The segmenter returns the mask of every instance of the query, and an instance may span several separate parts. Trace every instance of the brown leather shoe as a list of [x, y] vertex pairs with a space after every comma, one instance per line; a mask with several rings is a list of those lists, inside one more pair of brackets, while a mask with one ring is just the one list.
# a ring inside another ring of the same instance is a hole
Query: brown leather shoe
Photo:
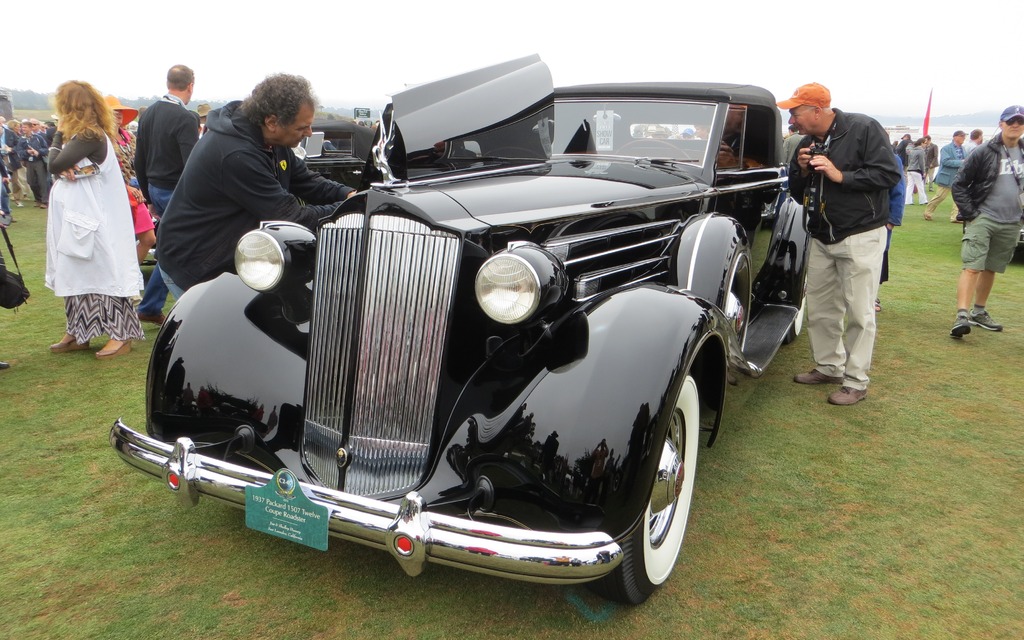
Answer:
[[860, 390], [844, 386], [837, 391], [828, 396], [828, 401], [830, 404], [843, 406], [855, 404], [865, 398], [867, 394], [867, 389]]
[[158, 325], [162, 325], [166, 318], [164, 314], [150, 314], [138, 313], [138, 317], [141, 322], [145, 322], [152, 323]]
[[807, 384], [811, 385], [818, 384], [840, 384], [844, 381], [843, 377], [828, 376], [819, 370], [815, 369], [809, 372], [797, 374], [794, 378], [794, 381], [800, 384]]
[[65, 335], [65, 339], [49, 346], [49, 350], [53, 353], [57, 354], [81, 350], [85, 350], [89, 349], [90, 345], [88, 341], [85, 343], [78, 343], [74, 338], [68, 339]]
[[95, 353], [97, 359], [106, 359], [129, 353], [131, 350], [131, 341], [123, 341], [121, 345], [115, 348], [106, 348]]

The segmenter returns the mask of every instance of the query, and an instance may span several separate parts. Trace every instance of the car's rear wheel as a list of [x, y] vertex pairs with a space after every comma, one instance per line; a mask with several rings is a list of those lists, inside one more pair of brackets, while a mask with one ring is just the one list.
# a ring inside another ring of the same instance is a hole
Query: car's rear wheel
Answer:
[[696, 382], [690, 375], [684, 379], [674, 405], [672, 418], [659, 453], [659, 466], [653, 483], [652, 494], [641, 523], [623, 544], [623, 561], [611, 574], [589, 585], [598, 594], [613, 600], [634, 604], [642, 603], [667, 579], [675, 566], [684, 537], [692, 499], [697, 458], [699, 423], [699, 395]]

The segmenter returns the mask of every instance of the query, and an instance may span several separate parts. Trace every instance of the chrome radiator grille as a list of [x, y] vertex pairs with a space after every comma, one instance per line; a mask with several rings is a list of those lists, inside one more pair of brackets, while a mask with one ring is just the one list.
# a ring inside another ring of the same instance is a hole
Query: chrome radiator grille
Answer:
[[[458, 237], [411, 220], [385, 215], [372, 216], [366, 229], [362, 214], [351, 214], [323, 227], [319, 233], [316, 277], [314, 281], [303, 456], [323, 484], [363, 496], [402, 491], [414, 485], [426, 468], [449, 311], [453, 300], [460, 245]], [[350, 457], [342, 487], [337, 452], [343, 445]]]

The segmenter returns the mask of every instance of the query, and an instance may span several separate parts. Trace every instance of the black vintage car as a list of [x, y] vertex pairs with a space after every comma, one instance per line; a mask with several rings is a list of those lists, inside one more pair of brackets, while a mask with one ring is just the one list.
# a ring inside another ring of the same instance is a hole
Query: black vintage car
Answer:
[[350, 119], [323, 119], [314, 120], [312, 127], [317, 144], [316, 153], [308, 154], [304, 159], [308, 168], [335, 181], [357, 189], [363, 182], [363, 171], [373, 140], [374, 134], [372, 128]]
[[[323, 549], [329, 534], [389, 551], [411, 576], [433, 562], [510, 578], [551, 583], [588, 583], [601, 594], [626, 602], [640, 603], [668, 578], [678, 558], [690, 508], [699, 441], [714, 444], [732, 386], [761, 374], [782, 343], [799, 331], [806, 243], [802, 212], [790, 199], [776, 205], [783, 182], [779, 112], [769, 91], [749, 86], [683, 83], [594, 85], [553, 90], [546, 65], [532, 56], [397, 93], [383, 116], [364, 189], [312, 231], [289, 223], [266, 224], [238, 241], [235, 273], [192, 288], [177, 302], [155, 342], [148, 377], [147, 436], [117, 420], [109, 439], [125, 462], [164, 481], [186, 506], [206, 495], [245, 509], [248, 526]], [[290, 522], [285, 504], [302, 499]]]

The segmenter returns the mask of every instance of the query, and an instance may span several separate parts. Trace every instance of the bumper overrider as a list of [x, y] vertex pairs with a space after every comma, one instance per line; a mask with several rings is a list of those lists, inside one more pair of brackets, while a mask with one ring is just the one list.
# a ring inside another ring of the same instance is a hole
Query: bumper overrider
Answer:
[[[330, 535], [389, 551], [410, 576], [419, 575], [428, 561], [472, 571], [532, 582], [571, 584], [589, 581], [611, 572], [622, 560], [622, 549], [608, 535], [599, 532], [571, 533], [526, 530], [424, 511], [424, 500], [415, 492], [410, 492], [398, 503], [385, 502], [305, 483], [299, 483], [307, 497], [314, 503], [328, 509], [328, 531]], [[110, 432], [110, 444], [125, 462], [141, 471], [163, 480], [184, 506], [195, 506], [202, 494], [245, 509], [247, 487], [263, 487], [274, 475], [198, 454], [192, 441], [184, 436], [171, 445], [136, 432], [117, 419]]]

